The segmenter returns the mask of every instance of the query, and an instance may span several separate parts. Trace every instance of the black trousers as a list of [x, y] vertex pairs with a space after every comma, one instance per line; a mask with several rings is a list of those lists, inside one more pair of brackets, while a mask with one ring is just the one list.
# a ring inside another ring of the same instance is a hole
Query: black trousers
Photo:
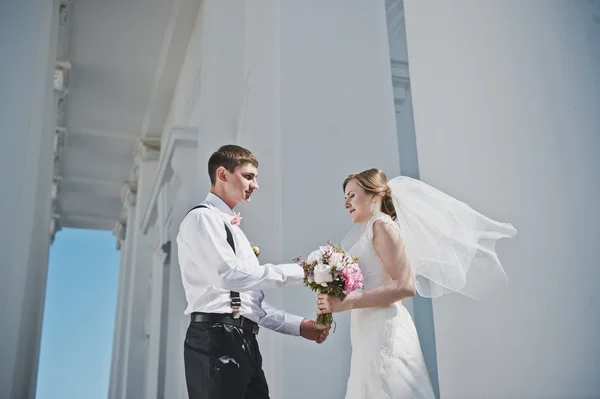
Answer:
[[267, 382], [262, 367], [262, 358], [255, 335], [246, 330], [226, 324], [199, 323], [193, 322], [189, 325], [186, 335], [184, 346], [184, 354], [185, 370], [189, 399], [269, 399]]

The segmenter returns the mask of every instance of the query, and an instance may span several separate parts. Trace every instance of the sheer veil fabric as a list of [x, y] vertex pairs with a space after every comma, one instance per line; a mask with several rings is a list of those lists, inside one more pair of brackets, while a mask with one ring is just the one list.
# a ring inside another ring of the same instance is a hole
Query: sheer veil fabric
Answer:
[[[423, 297], [434, 298], [454, 292], [482, 301], [490, 300], [503, 292], [509, 282], [495, 250], [495, 245], [501, 238], [513, 238], [517, 232], [511, 224], [498, 222], [487, 217], [474, 210], [468, 205], [418, 180], [404, 176], [399, 176], [388, 181], [397, 215], [396, 223], [400, 230], [416, 285], [417, 292]], [[366, 226], [356, 225], [346, 236], [342, 242], [342, 247], [349, 252], [363, 234]]]

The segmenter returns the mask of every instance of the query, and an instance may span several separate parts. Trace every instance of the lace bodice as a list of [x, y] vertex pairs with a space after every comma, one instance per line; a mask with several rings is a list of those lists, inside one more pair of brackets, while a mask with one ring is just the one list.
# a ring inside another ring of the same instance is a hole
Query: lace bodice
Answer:
[[389, 282], [391, 278], [385, 267], [376, 252], [372, 242], [373, 238], [373, 225], [375, 221], [380, 220], [391, 224], [397, 228], [397, 226], [392, 219], [387, 215], [382, 213], [372, 217], [367, 224], [364, 232], [354, 246], [348, 251], [350, 255], [359, 257], [359, 266], [363, 274], [363, 282], [365, 290], [370, 290], [376, 288]]

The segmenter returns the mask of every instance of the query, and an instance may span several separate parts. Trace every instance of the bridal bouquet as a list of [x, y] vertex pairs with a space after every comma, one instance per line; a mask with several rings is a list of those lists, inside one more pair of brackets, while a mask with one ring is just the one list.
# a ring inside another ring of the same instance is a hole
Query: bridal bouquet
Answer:
[[[337, 245], [328, 242], [326, 246], [322, 246], [310, 254], [305, 261], [299, 256], [292, 260], [297, 263], [303, 268], [304, 274], [304, 284], [312, 290], [321, 293], [327, 294], [344, 299], [346, 295], [355, 290], [362, 287], [363, 276], [358, 266], [358, 258], [349, 256], [345, 251], [338, 249]], [[333, 323], [333, 317], [331, 313], [318, 315], [317, 320], [317, 324], [329, 326]]]

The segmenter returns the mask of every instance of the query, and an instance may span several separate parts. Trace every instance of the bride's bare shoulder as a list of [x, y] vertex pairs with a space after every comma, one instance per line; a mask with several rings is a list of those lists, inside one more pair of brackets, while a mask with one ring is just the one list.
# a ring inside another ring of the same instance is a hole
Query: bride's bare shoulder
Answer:
[[373, 222], [372, 226], [373, 234], [373, 241], [382, 239], [386, 240], [390, 239], [396, 241], [399, 237], [399, 233], [397, 229], [391, 220], [382, 219], [378, 219]]

